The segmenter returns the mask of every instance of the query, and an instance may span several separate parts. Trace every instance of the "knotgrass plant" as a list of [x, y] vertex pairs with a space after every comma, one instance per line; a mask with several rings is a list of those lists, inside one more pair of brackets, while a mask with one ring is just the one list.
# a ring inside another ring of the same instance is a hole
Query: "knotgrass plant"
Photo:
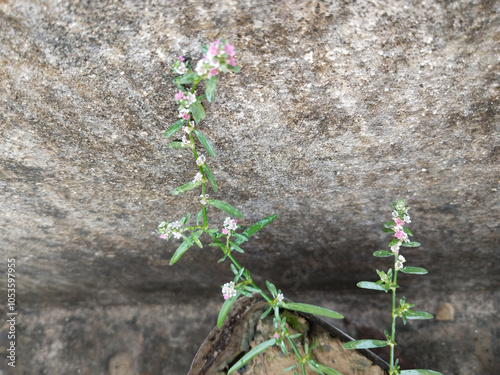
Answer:
[[403, 266], [406, 260], [400, 253], [401, 247], [419, 247], [421, 243], [408, 239], [414, 235], [405, 225], [411, 222], [408, 212], [411, 207], [405, 207], [405, 201], [400, 198], [397, 202], [392, 204], [392, 221], [384, 223], [383, 231], [394, 235], [388, 246], [391, 251], [385, 250], [380, 250], [373, 252], [375, 257], [394, 257], [394, 271], [391, 267], [387, 272], [376, 270], [380, 278], [378, 282], [362, 281], [356, 285], [361, 288], [387, 292], [392, 291], [392, 316], [391, 333], [385, 332], [386, 340], [379, 340], [367, 339], [351, 341], [344, 344], [343, 347], [347, 349], [364, 349], [377, 348], [389, 346], [390, 352], [389, 375], [444, 375], [436, 371], [424, 369], [400, 370], [398, 359], [395, 359], [396, 333], [396, 319], [400, 317], [406, 326], [407, 320], [418, 319], [432, 319], [433, 315], [423, 311], [414, 311], [410, 309], [415, 305], [407, 302], [404, 296], [401, 298], [398, 307], [396, 302], [397, 278], [399, 271], [406, 274], [421, 275], [428, 274], [426, 269], [419, 267]]
[[[266, 281], [267, 290], [262, 289], [254, 282], [248, 269], [244, 267], [236, 260], [235, 253], [245, 253], [241, 246], [253, 235], [275, 219], [277, 215], [271, 215], [245, 228], [238, 224], [238, 219], [242, 218], [241, 212], [226, 202], [210, 198], [207, 192], [209, 186], [215, 194], [218, 190], [216, 181], [203, 152], [211, 157], [215, 157], [214, 149], [198, 126], [206, 115], [202, 100], [213, 103], [220, 73], [237, 72], [241, 70], [235, 63], [235, 47], [220, 38], [207, 46], [202, 46], [203, 56], [194, 69], [184, 57], [179, 56], [171, 69], [177, 76], [173, 82], [179, 90], [174, 97], [178, 104], [179, 120], [164, 133], [165, 138], [174, 137], [179, 131], [183, 134], [181, 140], [168, 143], [170, 148], [191, 152], [195, 162], [196, 173], [192, 180], [173, 190], [172, 194], [177, 195], [201, 188], [199, 199], [201, 209], [196, 216], [195, 223], [190, 223], [191, 215], [188, 213], [177, 221], [160, 223], [158, 230], [161, 238], [168, 240], [172, 237], [183, 240], [170, 260], [171, 265], [175, 263], [195, 244], [202, 249], [201, 235], [206, 235], [213, 241], [208, 245], [219, 248], [223, 254], [219, 262], [229, 260], [234, 279], [221, 287], [224, 300], [218, 316], [217, 327], [222, 326], [232, 306], [239, 297], [252, 297], [255, 293], [260, 294], [269, 305], [268, 309], [262, 314], [261, 320], [273, 311], [275, 332], [273, 337], [257, 346], [247, 353], [228, 370], [229, 375], [244, 366], [256, 356], [268, 348], [276, 345], [286, 354], [290, 347], [296, 357], [298, 364], [288, 369], [300, 368], [304, 375], [306, 365], [318, 374], [329, 375], [341, 375], [338, 371], [315, 362], [312, 353], [312, 347], [305, 346], [303, 355], [296, 340], [301, 334], [290, 334], [286, 326], [286, 318], [280, 316], [280, 308], [314, 314], [341, 320], [342, 315], [334, 311], [308, 304], [285, 302], [283, 294], [271, 282]], [[210, 206], [223, 211], [229, 214], [220, 227], [208, 222], [208, 210]], [[196, 89], [201, 82], [205, 83], [204, 94], [197, 95]]]

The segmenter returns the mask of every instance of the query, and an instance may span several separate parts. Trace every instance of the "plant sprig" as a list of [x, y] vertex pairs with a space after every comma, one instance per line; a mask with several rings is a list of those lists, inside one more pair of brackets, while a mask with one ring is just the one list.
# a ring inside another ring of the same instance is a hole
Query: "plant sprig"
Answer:
[[[233, 253], [245, 253], [241, 246], [260, 230], [271, 223], [276, 219], [276, 215], [270, 215], [245, 228], [238, 224], [238, 220], [230, 217], [242, 218], [241, 212], [231, 205], [223, 201], [211, 198], [207, 193], [208, 186], [217, 194], [218, 188], [215, 178], [207, 162], [207, 157], [200, 152], [204, 150], [209, 157], [216, 157], [214, 148], [198, 127], [199, 123], [206, 118], [206, 112], [202, 101], [214, 102], [219, 74], [231, 72], [237, 73], [241, 70], [235, 63], [235, 51], [233, 46], [221, 38], [206, 46], [202, 46], [203, 56], [194, 69], [185, 58], [179, 55], [171, 70], [178, 75], [173, 81], [179, 90], [175, 96], [178, 105], [178, 115], [180, 119], [165, 131], [164, 137], [171, 138], [183, 130], [182, 141], [175, 140], [168, 143], [169, 148], [177, 150], [191, 150], [197, 169], [193, 179], [174, 189], [172, 195], [179, 195], [201, 188], [199, 199], [202, 207], [196, 217], [196, 225], [187, 225], [192, 215], [188, 214], [175, 222], [161, 222], [157, 230], [161, 238], [168, 240], [172, 237], [183, 240], [169, 261], [171, 265], [177, 262], [195, 243], [198, 247], [203, 248], [200, 238], [205, 232], [212, 240], [209, 246], [218, 248], [224, 253], [219, 262], [229, 259], [234, 277], [232, 281], [223, 285], [222, 291], [225, 301], [221, 307], [216, 326], [221, 327], [234, 303], [240, 296], [251, 297], [256, 293], [261, 295], [269, 305], [268, 310], [262, 315], [262, 319], [270, 313], [274, 312], [275, 333], [273, 337], [256, 347], [246, 354], [230, 369], [228, 374], [238, 370], [260, 353], [270, 347], [276, 345], [286, 354], [288, 345], [295, 354], [303, 374], [307, 365], [317, 373], [327, 375], [340, 373], [326, 366], [316, 363], [312, 355], [312, 347], [305, 346], [305, 355], [301, 354], [295, 341], [300, 335], [291, 335], [286, 327], [286, 318], [279, 317], [281, 308], [339, 319], [344, 317], [338, 313], [318, 306], [298, 303], [285, 302], [283, 294], [270, 282], [266, 280], [267, 292], [259, 287], [253, 280], [249, 270], [239, 264]], [[208, 224], [207, 206], [211, 206], [231, 215], [225, 219], [221, 230]], [[196, 89], [202, 81], [206, 82], [204, 94], [197, 96]]]
[[374, 251], [374, 257], [393, 257], [394, 261], [393, 268], [390, 268], [387, 272], [376, 270], [380, 279], [376, 282], [366, 281], [361, 281], [356, 285], [361, 288], [376, 290], [387, 292], [391, 291], [392, 295], [392, 316], [391, 333], [385, 332], [386, 340], [378, 340], [368, 339], [356, 340], [345, 343], [343, 347], [347, 349], [364, 349], [377, 348], [389, 346], [390, 352], [389, 375], [444, 375], [436, 371], [423, 369], [400, 370], [398, 361], [395, 357], [396, 335], [396, 319], [400, 317], [406, 326], [407, 320], [416, 319], [432, 319], [433, 315], [427, 312], [411, 310], [414, 305], [407, 302], [405, 297], [401, 298], [397, 307], [396, 291], [399, 287], [397, 283], [398, 272], [409, 274], [423, 275], [428, 273], [426, 269], [419, 267], [412, 267], [404, 266], [406, 260], [400, 253], [401, 247], [417, 247], [421, 244], [408, 238], [414, 235], [405, 225], [411, 222], [408, 212], [411, 207], [406, 207], [404, 199], [398, 199], [396, 203], [392, 203], [392, 221], [384, 223], [383, 232], [390, 233], [394, 235], [388, 246], [391, 251], [383, 250]]

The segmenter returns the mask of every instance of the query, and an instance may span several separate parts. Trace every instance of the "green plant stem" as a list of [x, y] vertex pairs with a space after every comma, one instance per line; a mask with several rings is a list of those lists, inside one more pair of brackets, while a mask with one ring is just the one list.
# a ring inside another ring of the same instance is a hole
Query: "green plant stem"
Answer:
[[394, 354], [396, 342], [395, 340], [396, 330], [396, 325], [397, 313], [396, 306], [397, 272], [398, 272], [396, 266], [397, 256], [395, 256], [394, 273], [392, 291], [392, 324], [391, 328], [390, 347], [390, 375], [395, 374], [394, 363], [395, 359], [394, 358]]

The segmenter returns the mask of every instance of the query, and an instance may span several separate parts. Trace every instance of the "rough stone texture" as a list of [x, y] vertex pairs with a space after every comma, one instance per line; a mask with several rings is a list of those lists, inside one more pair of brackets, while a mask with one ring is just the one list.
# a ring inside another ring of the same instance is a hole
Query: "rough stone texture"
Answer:
[[[217, 299], [220, 285], [231, 276], [226, 263], [215, 265], [220, 256], [214, 248], [190, 251], [172, 268], [167, 264], [178, 243], [161, 241], [154, 233], [158, 222], [200, 210], [194, 193], [172, 198], [170, 191], [192, 178], [192, 160], [169, 148], [160, 135], [177, 117], [170, 66], [175, 55], [200, 58], [199, 46], [223, 35], [235, 44], [242, 73], [222, 78], [215, 102], [207, 107], [207, 120], [200, 124], [215, 148], [217, 159], [209, 162], [220, 186], [220, 194], [210, 194], [237, 206], [244, 214], [244, 226], [275, 212], [279, 218], [246, 246], [247, 254], [239, 258], [260, 283], [266, 277], [291, 294], [307, 291], [318, 293], [365, 295], [352, 286], [361, 279], [374, 279], [373, 267], [383, 267], [369, 255], [387, 242], [379, 227], [389, 216], [389, 201], [403, 196], [413, 208], [412, 229], [423, 247], [405, 252], [408, 262], [427, 268], [430, 274], [405, 285], [408, 295], [426, 292], [417, 300], [434, 308], [443, 301], [455, 305], [455, 322], [439, 322], [452, 350], [428, 340], [434, 323], [425, 323], [415, 334], [422, 345], [408, 351], [422, 367], [431, 363], [436, 370], [454, 369], [452, 373], [493, 374], [498, 367], [500, 326], [492, 319], [499, 307], [500, 264], [499, 141], [500, 2], [494, 1], [236, 1], [100, 2], [82, 1], [0, 1], [0, 216], [1, 259], [16, 257], [18, 266], [17, 296], [20, 310], [43, 328], [25, 341], [30, 353], [43, 353], [44, 319], [55, 306], [73, 317], [74, 308], [168, 305], [185, 303], [198, 293]], [[360, 308], [375, 313], [377, 308], [352, 302], [342, 314], [356, 317]], [[194, 346], [200, 335], [164, 346], [170, 351]], [[169, 362], [167, 373], [186, 373], [186, 358]], [[137, 354], [124, 346], [99, 363], [104, 374], [109, 368], [108, 359], [119, 352]], [[89, 369], [94, 358], [82, 362], [82, 373], [100, 373]], [[75, 325], [82, 333], [88, 323], [84, 320]], [[481, 306], [490, 303], [497, 309], [482, 311]], [[476, 304], [466, 303], [473, 292]], [[453, 339], [458, 330], [464, 341]], [[32, 366], [40, 375], [46, 370]]]

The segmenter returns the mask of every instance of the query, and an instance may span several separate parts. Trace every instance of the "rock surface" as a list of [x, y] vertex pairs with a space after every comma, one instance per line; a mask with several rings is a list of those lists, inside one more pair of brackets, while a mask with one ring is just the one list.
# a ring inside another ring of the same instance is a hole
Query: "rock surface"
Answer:
[[[207, 106], [207, 119], [199, 124], [215, 148], [217, 158], [209, 161], [221, 191], [211, 195], [242, 210], [244, 226], [272, 213], [279, 217], [246, 246], [246, 254], [238, 257], [260, 283], [267, 278], [291, 295], [309, 291], [313, 300], [318, 293], [365, 295], [354, 287], [357, 281], [375, 279], [374, 267], [386, 267], [370, 256], [389, 241], [379, 228], [390, 216], [390, 202], [401, 196], [413, 207], [411, 228], [422, 247], [404, 252], [408, 262], [429, 269], [429, 275], [403, 282], [408, 297], [416, 293], [434, 309], [439, 302], [450, 301], [455, 307], [455, 321], [446, 323], [445, 337], [453, 337], [461, 329], [467, 343], [478, 341], [476, 331], [484, 333], [468, 358], [461, 350], [468, 345], [448, 340], [460, 349], [449, 352], [432, 342], [410, 352], [420, 365], [437, 364], [436, 370], [465, 369], [463, 362], [476, 363], [473, 374], [494, 373], [500, 356], [498, 324], [480, 308], [491, 301], [498, 311], [500, 220], [500, 146], [499, 141], [500, 3], [493, 1], [346, 1], [149, 1], [16, 1], [0, 0], [0, 208], [1, 212], [0, 241], [2, 259], [16, 258], [18, 276], [16, 292], [20, 313], [38, 322], [41, 328], [25, 339], [26, 353], [43, 353], [37, 346], [49, 336], [45, 319], [53, 307], [72, 316], [77, 309], [123, 309], [127, 306], [178, 305], [215, 317], [192, 302], [201, 292], [208, 307], [218, 306], [220, 286], [232, 275], [226, 263], [216, 264], [220, 256], [215, 248], [192, 249], [173, 268], [167, 264], [178, 243], [161, 241], [154, 233], [160, 220], [174, 220], [200, 209], [194, 192], [173, 198], [170, 191], [192, 178], [193, 162], [180, 151], [169, 149], [161, 134], [177, 117], [170, 65], [178, 54], [197, 60], [201, 56], [199, 46], [224, 36], [236, 46], [241, 73], [222, 77], [215, 102]], [[109, 373], [113, 355], [148, 356], [122, 346], [111, 352], [98, 370], [81, 368], [81, 373]], [[185, 374], [187, 360], [174, 360], [180, 367], [155, 368], [154, 373]], [[357, 316], [362, 304], [351, 303], [343, 314]], [[199, 335], [183, 337], [192, 352]], [[169, 342], [166, 350], [182, 352], [180, 342]], [[76, 322], [77, 331], [86, 329], [87, 319]], [[63, 353], [55, 351], [52, 357], [64, 362]], [[35, 365], [29, 368], [43, 374], [49, 371]], [[465, 302], [473, 290], [475, 305]], [[213, 213], [214, 223], [226, 216]], [[206, 323], [207, 334], [214, 322]], [[70, 366], [63, 373], [76, 372]]]

